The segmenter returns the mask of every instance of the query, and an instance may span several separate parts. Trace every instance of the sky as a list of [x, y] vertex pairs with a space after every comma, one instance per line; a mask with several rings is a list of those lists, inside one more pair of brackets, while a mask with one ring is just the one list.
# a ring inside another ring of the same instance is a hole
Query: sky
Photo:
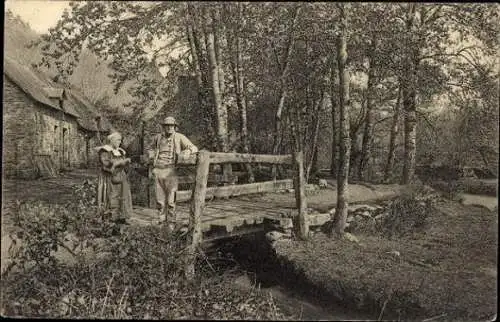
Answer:
[[64, 9], [69, 8], [69, 1], [51, 0], [40, 1], [38, 0], [5, 0], [5, 10], [10, 9], [15, 14], [20, 16], [22, 20], [28, 23], [32, 29], [39, 33], [46, 33], [50, 27], [54, 27], [64, 11]]
[[[5, 10], [10, 9], [15, 15], [19, 15], [24, 22], [28, 23], [31, 28], [38, 33], [46, 33], [49, 28], [56, 26], [57, 22], [63, 13], [64, 9], [70, 9], [69, 5], [70, 1], [52, 0], [5, 0]], [[163, 67], [158, 70], [164, 75], [168, 72], [168, 67]], [[183, 48], [180, 48], [171, 54], [173, 55], [178, 55], [183, 52]], [[162, 43], [158, 43], [157, 45], [162, 45]]]

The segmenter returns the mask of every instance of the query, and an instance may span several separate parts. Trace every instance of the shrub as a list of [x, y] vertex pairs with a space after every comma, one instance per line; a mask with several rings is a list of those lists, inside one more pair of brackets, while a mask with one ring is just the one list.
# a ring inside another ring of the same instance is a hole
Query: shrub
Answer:
[[[18, 268], [2, 275], [2, 314], [12, 316], [57, 318], [172, 319], [188, 318], [205, 319], [285, 319], [271, 298], [255, 289], [236, 292], [229, 284], [226, 277], [216, 270], [209, 270], [206, 258], [198, 256], [196, 280], [189, 282], [184, 279], [186, 235], [176, 234], [167, 234], [164, 227], [153, 226], [145, 227], [128, 227], [118, 235], [109, 234], [111, 226], [97, 214], [95, 204], [95, 182], [88, 181], [74, 188], [75, 201], [65, 206], [51, 205], [38, 202], [19, 204], [14, 220], [15, 229], [13, 237], [21, 247], [14, 258]], [[61, 260], [56, 253], [62, 247], [71, 252], [76, 260], [70, 263]], [[75, 245], [68, 244], [66, 240], [69, 235], [79, 236], [74, 240]], [[95, 249], [89, 256], [88, 249]]]
[[467, 193], [492, 196], [497, 196], [497, 192], [498, 190], [497, 186], [497, 182], [485, 182], [480, 180], [468, 179], [463, 179], [456, 184], [461, 186], [463, 191]]
[[386, 214], [381, 221], [379, 229], [383, 235], [390, 238], [394, 236], [401, 237], [425, 229], [427, 223], [427, 219], [434, 210], [433, 203], [437, 199], [437, 194], [432, 191], [429, 187], [420, 185], [416, 186], [412, 186], [399, 197], [390, 203]]

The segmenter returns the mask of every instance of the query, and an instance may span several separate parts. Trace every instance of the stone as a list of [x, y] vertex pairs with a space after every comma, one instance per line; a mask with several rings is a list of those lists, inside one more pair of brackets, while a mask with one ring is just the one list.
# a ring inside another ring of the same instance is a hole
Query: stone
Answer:
[[385, 253], [398, 257], [400, 257], [400, 252], [398, 251], [392, 250], [394, 251], [387, 252]]
[[283, 229], [289, 229], [293, 228], [293, 219], [291, 218], [282, 218], [279, 220], [280, 224], [280, 228]]
[[371, 218], [371, 213], [368, 211], [364, 211], [359, 214], [359, 215], [363, 217], [370, 218]]
[[306, 184], [305, 186], [305, 190], [310, 191], [318, 190], [318, 186], [314, 184]]
[[355, 220], [354, 217], [355, 216], [348, 216], [346, 220], [347, 223], [349, 223]]
[[330, 220], [331, 220], [331, 215], [328, 213], [317, 213], [309, 215], [308, 214], [307, 220], [309, 225], [312, 226], [321, 226]]
[[359, 239], [354, 235], [350, 233], [346, 232], [345, 232], [343, 236], [343, 238], [347, 240], [352, 242], [359, 243]]
[[324, 179], [319, 179], [318, 184], [319, 187], [322, 188], [327, 188], [328, 186], [328, 182]]
[[267, 233], [266, 234], [266, 239], [267, 239], [272, 242], [276, 241], [277, 240], [281, 239], [285, 237], [285, 234], [282, 233], [277, 231], [271, 231]]
[[364, 204], [356, 204], [354, 205], [350, 205], [348, 209], [348, 211], [357, 212], [355, 211], [361, 210], [365, 210], [372, 211], [376, 210], [376, 208], [372, 206]]
[[388, 213], [384, 212], [384, 213], [379, 214], [374, 217], [375, 220], [379, 220], [383, 219], [383, 218], [388, 216]]
[[336, 208], [333, 208], [329, 210], [329, 214], [334, 215], [336, 212]]

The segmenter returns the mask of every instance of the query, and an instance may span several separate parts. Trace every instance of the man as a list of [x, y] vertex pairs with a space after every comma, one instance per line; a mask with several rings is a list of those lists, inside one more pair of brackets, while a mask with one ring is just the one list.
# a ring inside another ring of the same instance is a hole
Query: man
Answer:
[[175, 226], [176, 217], [175, 210], [175, 197], [178, 186], [178, 181], [175, 166], [179, 157], [186, 158], [193, 154], [198, 152], [198, 148], [183, 134], [176, 132], [177, 123], [174, 117], [166, 117], [162, 123], [162, 132], [154, 137], [152, 147], [148, 152], [148, 157], [153, 167], [153, 174], [155, 178], [156, 201], [160, 206], [160, 223], [166, 222], [172, 231]]

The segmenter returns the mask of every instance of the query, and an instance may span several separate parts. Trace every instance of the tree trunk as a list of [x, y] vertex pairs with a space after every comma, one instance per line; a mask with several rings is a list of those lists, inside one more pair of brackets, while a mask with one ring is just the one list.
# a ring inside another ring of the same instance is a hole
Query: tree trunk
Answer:
[[416, 125], [417, 121], [416, 114], [416, 81], [417, 63], [416, 58], [418, 54], [418, 48], [413, 40], [415, 36], [414, 26], [415, 22], [416, 7], [416, 3], [409, 3], [409, 18], [407, 24], [408, 39], [407, 48], [407, 53], [405, 61], [405, 69], [407, 73], [404, 84], [403, 91], [404, 123], [404, 131], [405, 135], [404, 142], [404, 160], [402, 184], [409, 184], [414, 177], [416, 161]]
[[392, 122], [388, 152], [388, 157], [384, 173], [384, 181], [389, 180], [393, 167], [395, 159], [396, 143], [396, 139], [398, 135], [399, 129], [400, 108], [401, 102], [401, 84], [398, 89], [398, 94], [396, 104], [394, 109], [394, 113]]
[[311, 171], [315, 172], [317, 169], [317, 159], [318, 149], [317, 145], [318, 141], [320, 125], [321, 116], [323, 111], [326, 110], [328, 103], [331, 99], [329, 94], [331, 87], [331, 72], [327, 68], [327, 71], [324, 75], [322, 81], [321, 98], [316, 109], [312, 111], [313, 119], [313, 138], [310, 150], [310, 158], [307, 163], [306, 174], [306, 182], [308, 182], [311, 175]]
[[[300, 5], [298, 5], [295, 11], [293, 20], [290, 28], [288, 44], [283, 61], [283, 67], [281, 71], [280, 80], [280, 97], [278, 105], [275, 116], [274, 140], [272, 154], [278, 154], [282, 139], [282, 117], [284, 106], [285, 101], [287, 94], [287, 88], [286, 79], [288, 75], [289, 65], [289, 60], [292, 54], [293, 49], [295, 44], [294, 33], [300, 11]], [[273, 164], [272, 170], [272, 174], [273, 180], [276, 180], [277, 172], [276, 166]]]
[[371, 143], [373, 140], [373, 113], [374, 115], [373, 106], [373, 95], [374, 85], [376, 81], [375, 76], [375, 69], [376, 57], [375, 53], [377, 46], [377, 39], [373, 36], [369, 57], [368, 81], [367, 84], [366, 111], [365, 124], [363, 136], [362, 146], [359, 165], [358, 172], [358, 176], [359, 180], [366, 180], [365, 169], [368, 164], [369, 164], [371, 156]]
[[344, 8], [344, 4], [340, 5], [341, 21], [341, 29], [338, 41], [338, 60], [339, 82], [339, 94], [340, 122], [341, 127], [340, 138], [340, 162], [337, 177], [337, 204], [334, 223], [336, 233], [342, 235], [345, 229], [347, 216], [348, 206], [347, 194], [350, 153], [349, 109], [350, 109], [349, 87], [350, 77], [346, 64], [347, 58], [347, 43], [346, 34], [347, 28], [346, 13]]
[[[228, 37], [228, 45], [230, 46], [231, 60], [230, 60], [236, 94], [236, 101], [240, 114], [240, 127], [241, 149], [243, 153], [249, 153], [250, 151], [249, 147], [248, 128], [247, 109], [246, 98], [245, 83], [243, 67], [242, 50], [241, 38], [239, 36], [239, 30], [234, 32], [235, 38]], [[248, 181], [251, 183], [255, 181], [254, 174], [250, 163], [244, 163], [248, 174]], [[242, 21], [242, 11], [243, 9], [241, 3], [238, 3], [238, 21]], [[235, 42], [235, 45], [232, 43]]]
[[227, 124], [228, 120], [227, 107], [223, 104], [220, 90], [219, 69], [219, 63], [216, 58], [215, 47], [215, 43], [213, 29], [209, 27], [214, 23], [210, 14], [205, 11], [205, 20], [208, 25], [206, 39], [209, 66], [211, 71], [211, 87], [213, 98], [216, 119], [217, 137], [219, 150], [222, 152], [228, 152], [228, 128]]
[[218, 69], [219, 87], [221, 95], [222, 104], [226, 104], [224, 99], [225, 95], [225, 75], [223, 66], [222, 62], [223, 60], [221, 48], [221, 44], [224, 40], [222, 29], [224, 26], [220, 22], [220, 13], [219, 9], [216, 5], [212, 10], [213, 27], [214, 39], [215, 55]]
[[203, 120], [203, 124], [208, 131], [210, 140], [207, 140], [210, 145], [215, 146], [216, 131], [214, 126], [213, 115], [211, 111], [208, 74], [209, 74], [208, 65], [206, 55], [206, 49], [203, 45], [205, 42], [203, 38], [203, 33], [200, 29], [199, 22], [199, 18], [195, 10], [191, 4], [187, 4], [187, 18], [186, 16], [187, 34], [195, 70], [196, 79], [198, 87], [198, 99], [200, 106], [200, 114]]
[[306, 169], [306, 173], [305, 177], [307, 183], [309, 180], [314, 161], [317, 154], [317, 145], [318, 141], [320, 124], [321, 114], [325, 107], [327, 99], [325, 91], [323, 92], [323, 96], [319, 105], [319, 109], [317, 109], [316, 114], [313, 118], [314, 119], [313, 124], [313, 136], [312, 141], [310, 145], [310, 159], [305, 162], [307, 162]]
[[361, 152], [361, 148], [359, 142], [360, 137], [359, 130], [356, 125], [350, 124], [350, 165], [354, 165], [349, 169], [349, 176], [352, 178], [358, 178], [358, 169], [355, 165], [359, 164], [360, 160]]
[[332, 63], [331, 72], [331, 103], [332, 130], [331, 160], [330, 174], [336, 177], [337, 175], [337, 148], [339, 144], [339, 140], [337, 119], [336, 114], [337, 116], [338, 97], [336, 89], [335, 91], [336, 86], [335, 81], [336, 70]]

